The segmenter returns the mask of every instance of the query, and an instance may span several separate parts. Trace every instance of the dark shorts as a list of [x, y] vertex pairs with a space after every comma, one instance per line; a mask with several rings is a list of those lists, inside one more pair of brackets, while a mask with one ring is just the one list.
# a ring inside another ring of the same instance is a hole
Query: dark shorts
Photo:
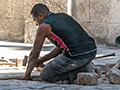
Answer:
[[61, 54], [48, 63], [41, 72], [40, 75], [40, 77], [44, 80], [48, 82], [54, 82], [62, 80], [66, 80], [70, 78], [70, 74], [74, 76], [75, 76], [75, 78], [77, 77], [77, 73], [80, 72], [92, 72], [92, 67], [90, 63], [92, 59], [93, 60], [95, 58], [96, 52], [93, 52], [83, 57], [81, 55], [81, 58], [77, 59], [73, 59], [69, 58], [62, 54]]

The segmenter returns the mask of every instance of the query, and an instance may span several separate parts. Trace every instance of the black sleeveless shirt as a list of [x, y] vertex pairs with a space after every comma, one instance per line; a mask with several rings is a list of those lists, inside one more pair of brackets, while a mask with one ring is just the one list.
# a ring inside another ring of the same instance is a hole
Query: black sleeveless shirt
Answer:
[[45, 23], [50, 24], [52, 29], [51, 34], [48, 38], [52, 43], [59, 47], [64, 51], [64, 55], [68, 57], [74, 57], [79, 56], [90, 53], [96, 51], [96, 46], [93, 38], [88, 35], [80, 25], [80, 24], [77, 23], [73, 18], [68, 15], [63, 13], [59, 13], [55, 14], [53, 13], [49, 13], [45, 18], [43, 22], [41, 23]]

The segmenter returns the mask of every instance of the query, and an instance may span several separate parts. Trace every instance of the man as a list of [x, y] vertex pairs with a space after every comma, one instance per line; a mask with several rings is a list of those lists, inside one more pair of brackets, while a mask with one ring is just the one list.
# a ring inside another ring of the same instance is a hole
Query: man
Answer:
[[[22, 79], [27, 80], [31, 79], [30, 78], [30, 75], [32, 71], [35, 66], [41, 66], [44, 62], [54, 58], [54, 59], [47, 64], [43, 69], [40, 74], [40, 77], [44, 80], [48, 82], [54, 82], [62, 80], [66, 80], [70, 81], [67, 83], [74, 83], [74, 81], [77, 77], [77, 73], [80, 72], [92, 72], [92, 67], [90, 63], [95, 57], [96, 53], [96, 46], [94, 41], [83, 29], [73, 18], [63, 13], [57, 13], [55, 14], [50, 12], [47, 6], [43, 4], [36, 4], [33, 8], [31, 12], [33, 19], [39, 27], [37, 31], [37, 33], [34, 44], [33, 48], [29, 56], [29, 61], [24, 78]], [[53, 49], [50, 53], [39, 59], [38, 58], [44, 41], [46, 37], [53, 43], [57, 46]]]

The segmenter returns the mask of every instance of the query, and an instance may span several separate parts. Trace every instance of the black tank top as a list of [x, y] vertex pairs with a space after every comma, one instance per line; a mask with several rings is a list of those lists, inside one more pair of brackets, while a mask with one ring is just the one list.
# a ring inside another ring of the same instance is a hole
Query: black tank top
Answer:
[[52, 29], [51, 34], [48, 38], [52, 43], [59, 47], [63, 50], [65, 55], [69, 57], [73, 57], [82, 55], [90, 53], [96, 51], [96, 46], [93, 38], [88, 35], [80, 25], [80, 24], [77, 23], [73, 18], [68, 15], [63, 13], [59, 13], [55, 14], [53, 13], [49, 13], [45, 18], [43, 22], [41, 23], [45, 23], [50, 24]]

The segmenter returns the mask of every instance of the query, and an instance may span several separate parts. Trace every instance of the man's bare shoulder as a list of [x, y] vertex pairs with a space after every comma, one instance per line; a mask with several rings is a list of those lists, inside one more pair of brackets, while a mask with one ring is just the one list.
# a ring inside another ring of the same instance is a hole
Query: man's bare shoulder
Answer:
[[51, 31], [51, 27], [50, 24], [44, 23], [43, 23], [39, 26], [38, 31], [38, 32], [42, 32], [46, 33], [47, 36], [49, 36]]
[[50, 24], [44, 23], [42, 23], [39, 28], [46, 29], [51, 29], [51, 28]]

